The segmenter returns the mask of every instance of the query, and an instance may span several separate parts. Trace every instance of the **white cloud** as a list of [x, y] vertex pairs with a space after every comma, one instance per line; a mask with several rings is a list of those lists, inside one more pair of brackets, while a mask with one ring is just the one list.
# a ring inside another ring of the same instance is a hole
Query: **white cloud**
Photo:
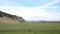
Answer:
[[[24, 17], [26, 19], [32, 20], [33, 18], [36, 19], [33, 17], [37, 17], [35, 16], [40, 17], [41, 16], [46, 17], [47, 16], [47, 12], [46, 14], [45, 9], [38, 8], [34, 7], [33, 8], [23, 7], [10, 7], [4, 6], [0, 6], [2, 8], [0, 8], [2, 11], [7, 13], [16, 15]], [[32, 19], [30, 19], [31, 16]], [[39, 20], [39, 19], [38, 18], [38, 20]]]
[[57, 20], [55, 21], [60, 21], [60, 12], [49, 12], [50, 16], [49, 19], [52, 21]]
[[2, 10], [4, 12], [15, 15], [24, 17], [24, 19], [29, 21], [30, 20], [48, 20], [46, 21], [53, 20], [59, 20], [60, 18], [60, 16], [57, 15], [60, 15], [60, 12], [59, 14], [55, 12], [53, 14], [52, 12], [50, 13], [46, 12], [46, 10], [42, 8], [38, 7], [34, 7], [30, 8], [21, 6], [19, 7], [6, 6], [0, 6], [1, 7], [0, 10]]
[[60, 0], [54, 0], [51, 2], [43, 5], [44, 7], [48, 7], [49, 6], [57, 3], [60, 2]]

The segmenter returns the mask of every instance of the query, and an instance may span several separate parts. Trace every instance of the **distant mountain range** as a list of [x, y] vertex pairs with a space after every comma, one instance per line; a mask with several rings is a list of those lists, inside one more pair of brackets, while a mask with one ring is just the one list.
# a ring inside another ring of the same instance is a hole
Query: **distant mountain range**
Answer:
[[20, 16], [13, 15], [0, 11], [0, 22], [11, 23], [22, 23], [26, 20], [23, 19], [23, 17], [18, 17]]

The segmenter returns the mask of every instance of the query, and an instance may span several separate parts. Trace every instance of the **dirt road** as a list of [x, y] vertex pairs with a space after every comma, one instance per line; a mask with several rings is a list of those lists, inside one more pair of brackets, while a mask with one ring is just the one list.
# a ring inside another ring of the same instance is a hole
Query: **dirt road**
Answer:
[[60, 30], [60, 28], [0, 28], [0, 30]]

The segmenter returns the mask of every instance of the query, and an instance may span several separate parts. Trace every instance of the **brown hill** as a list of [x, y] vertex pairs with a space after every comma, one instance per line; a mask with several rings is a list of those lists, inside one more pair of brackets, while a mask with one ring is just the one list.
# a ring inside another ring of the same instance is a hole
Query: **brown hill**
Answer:
[[21, 23], [25, 21], [22, 17], [19, 17], [15, 15], [13, 15], [0, 11], [0, 22], [12, 23]]

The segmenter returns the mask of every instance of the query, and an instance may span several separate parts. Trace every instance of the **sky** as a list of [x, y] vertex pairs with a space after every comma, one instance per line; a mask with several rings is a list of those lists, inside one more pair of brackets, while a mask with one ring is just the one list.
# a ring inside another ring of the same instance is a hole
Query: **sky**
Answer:
[[60, 21], [60, 0], [0, 0], [0, 10], [7, 13], [14, 15], [20, 16], [24, 18], [25, 20], [30, 21], [38, 21], [42, 20], [49, 21]]

